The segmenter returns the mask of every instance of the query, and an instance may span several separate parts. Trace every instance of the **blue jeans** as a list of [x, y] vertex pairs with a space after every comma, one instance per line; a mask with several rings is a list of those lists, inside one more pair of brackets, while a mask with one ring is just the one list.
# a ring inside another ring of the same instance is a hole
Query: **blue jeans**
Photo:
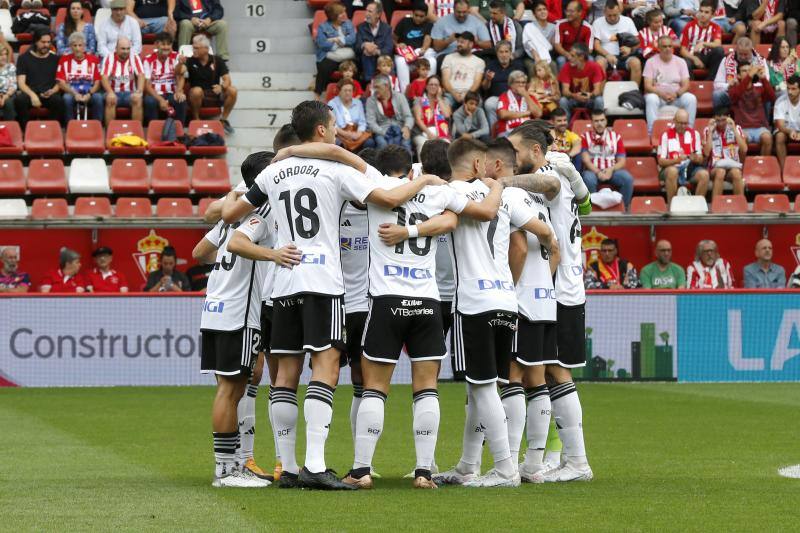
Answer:
[[[88, 103], [89, 109], [88, 118], [95, 120], [103, 120], [104, 116], [104, 96], [100, 93], [94, 93], [91, 97]], [[75, 113], [75, 99], [73, 95], [65, 92], [63, 98], [65, 109], [65, 123], [76, 118]]]
[[560, 107], [564, 109], [567, 113], [567, 120], [571, 120], [572, 110], [577, 107], [581, 107], [589, 109], [590, 111], [595, 110], [603, 111], [604, 107], [604, 104], [602, 96], [597, 96], [592, 98], [585, 104], [581, 103], [576, 100], [570, 98], [562, 97], [559, 103]]
[[685, 27], [693, 18], [688, 16], [681, 15], [675, 18], [673, 18], [669, 25], [675, 32], [679, 38], [681, 36], [682, 32]]
[[377, 67], [377, 60], [378, 56], [369, 56], [361, 55], [361, 65], [362, 77], [365, 82], [371, 81], [375, 74]]
[[[144, 96], [144, 118], [145, 122], [157, 119], [161, 113], [156, 99], [149, 95]], [[180, 103], [176, 102], [173, 94], [161, 95], [166, 98], [170, 105], [175, 111], [174, 119], [182, 123], [185, 121], [186, 113], [186, 100]]]
[[623, 197], [623, 200], [626, 210], [629, 208], [633, 193], [633, 177], [627, 170], [622, 169], [613, 172], [611, 179], [605, 182], [599, 182], [597, 175], [593, 172], [584, 169], [582, 176], [585, 184], [591, 193], [597, 192], [599, 183], [606, 183], [619, 190]]
[[148, 18], [141, 19], [145, 22], [145, 26], [141, 30], [141, 34], [156, 34], [164, 31], [164, 29], [168, 20], [169, 19], [165, 16], [162, 17]]
[[377, 149], [381, 149], [390, 144], [402, 146], [404, 148], [410, 153], [412, 154], [411, 139], [404, 139], [402, 135], [402, 129], [395, 125], [389, 127], [384, 135], [373, 134], [373, 138]]

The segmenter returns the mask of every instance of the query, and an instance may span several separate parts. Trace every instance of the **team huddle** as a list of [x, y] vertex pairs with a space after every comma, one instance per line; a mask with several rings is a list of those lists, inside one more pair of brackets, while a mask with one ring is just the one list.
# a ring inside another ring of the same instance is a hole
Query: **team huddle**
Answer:
[[[335, 145], [335, 118], [325, 103], [306, 101], [293, 109], [291, 127], [282, 128], [272, 145], [279, 151], [254, 153], [241, 165], [245, 183], [211, 206], [205, 218], [217, 224], [196, 246], [193, 255], [214, 264], [202, 313], [202, 372], [216, 374], [218, 387], [212, 411], [215, 464], [214, 487], [266, 487], [273, 479], [282, 488], [349, 490], [373, 488], [372, 460], [384, 426], [384, 406], [395, 366], [403, 352], [411, 361], [415, 453], [414, 487], [433, 489], [446, 483], [482, 488], [593, 479], [584, 448], [581, 405], [569, 369], [585, 365], [584, 314], [580, 215], [590, 212], [589, 192], [567, 156], [546, 151], [553, 142], [548, 122], [530, 121], [488, 146], [475, 140], [429, 141], [422, 148], [420, 169], [402, 147], [390, 146], [357, 156]], [[453, 469], [440, 473], [434, 460], [440, 417], [437, 383], [441, 364], [450, 351], [454, 372], [466, 380], [467, 400], [462, 455]], [[341, 365], [350, 365], [354, 393], [350, 416], [354, 450], [353, 468], [341, 479], [325, 465], [325, 447]], [[279, 466], [270, 477], [253, 460], [255, 400], [265, 361], [270, 372], [269, 413]], [[306, 450], [302, 468], [296, 457], [298, 406], [297, 391], [306, 353], [310, 353], [311, 376], [304, 399]], [[552, 417], [564, 449], [559, 459], [551, 463], [544, 456]], [[493, 467], [481, 475], [481, 455], [484, 442], [493, 456]], [[517, 464], [523, 431], [528, 439], [523, 463]]]

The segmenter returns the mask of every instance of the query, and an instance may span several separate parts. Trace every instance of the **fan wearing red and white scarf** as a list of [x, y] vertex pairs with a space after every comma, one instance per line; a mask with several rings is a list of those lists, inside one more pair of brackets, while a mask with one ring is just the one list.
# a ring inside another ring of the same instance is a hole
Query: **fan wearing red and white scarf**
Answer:
[[514, 53], [516, 45], [516, 27], [513, 20], [505, 15], [502, 25], [502, 32], [500, 26], [491, 18], [489, 22], [489, 29], [493, 45], [495, 45], [504, 39], [510, 43], [512, 54]]
[[716, 242], [709, 240], [703, 240], [698, 244], [694, 260], [687, 268], [687, 289], [715, 289], [732, 288], [734, 281], [730, 263], [719, 256]]

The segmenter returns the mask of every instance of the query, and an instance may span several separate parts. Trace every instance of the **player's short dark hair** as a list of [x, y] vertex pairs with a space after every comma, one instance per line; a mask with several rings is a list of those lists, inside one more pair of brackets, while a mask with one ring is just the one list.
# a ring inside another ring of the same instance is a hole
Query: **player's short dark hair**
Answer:
[[487, 149], [486, 145], [478, 140], [461, 137], [453, 142], [448, 149], [448, 158], [451, 168], [456, 166], [461, 163], [464, 158], [475, 152], [486, 153]]
[[469, 0], [455, 0], [453, 5], [463, 4], [467, 4], [469, 7]]
[[716, 9], [717, 5], [717, 0], [702, 0], [699, 5], [699, 8], [707, 7], [711, 9], [713, 13]]
[[554, 142], [551, 131], [552, 125], [546, 121], [537, 119], [535, 120], [528, 120], [516, 128], [511, 132], [510, 136], [520, 136], [524, 144], [530, 146], [534, 144], [538, 144], [543, 152], [546, 152], [548, 147]]
[[274, 137], [272, 142], [273, 150], [278, 151], [286, 147], [300, 144], [300, 140], [297, 135], [291, 123], [287, 123], [280, 128]]
[[591, 116], [592, 118], [602, 116], [606, 116], [606, 114], [604, 110], [602, 109], [593, 109], [591, 113]]
[[428, 9], [427, 4], [423, 1], [415, 1], [412, 7], [412, 11], [422, 11], [427, 13]]
[[424, 143], [420, 152], [420, 160], [422, 167], [424, 173], [435, 175], [445, 180], [449, 181], [452, 172], [448, 158], [448, 153], [449, 143], [441, 139], [428, 140]]
[[41, 38], [45, 36], [52, 36], [49, 27], [37, 25], [34, 25], [32, 33], [32, 43], [38, 43]]
[[567, 117], [567, 113], [565, 109], [558, 107], [551, 112], [551, 116], [552, 118], [559, 117]]
[[251, 188], [256, 178], [272, 161], [275, 156], [275, 153], [270, 151], [260, 151], [249, 154], [241, 165], [241, 173], [245, 183], [248, 188]]
[[506, 138], [498, 138], [491, 141], [488, 145], [488, 152], [491, 156], [493, 158], [501, 159], [505, 165], [513, 169], [516, 164], [516, 151], [512, 143]]
[[586, 44], [579, 42], [575, 42], [572, 46], [570, 50], [573, 54], [577, 54], [580, 55], [584, 58], [588, 58], [589, 54], [589, 50]]
[[489, 4], [490, 9], [503, 9], [505, 12], [505, 2], [501, 0], [492, 0]]
[[330, 121], [330, 115], [331, 111], [328, 105], [320, 101], [308, 100], [297, 105], [292, 111], [291, 124], [300, 141], [305, 142], [312, 140], [317, 126], [322, 125], [327, 127]]
[[727, 117], [730, 116], [730, 110], [727, 106], [721, 105], [716, 107], [713, 110], [713, 117], [719, 117], [723, 116]]
[[379, 151], [373, 148], [364, 148], [356, 154], [360, 157], [369, 165], [377, 168], [378, 157]]
[[800, 86], [800, 75], [796, 74], [791, 75], [786, 81], [787, 86], [790, 85]]
[[653, 20], [659, 16], [663, 16], [665, 14], [660, 9], [656, 8], [649, 11], [645, 14], [645, 25], [649, 26], [649, 25]]
[[616, 239], [606, 238], [600, 242], [601, 247], [604, 246], [608, 246], [613, 245], [617, 250], [619, 249], [618, 242]]
[[376, 168], [382, 173], [386, 175], [407, 174], [411, 168], [412, 164], [411, 154], [404, 148], [398, 145], [389, 144], [378, 151]]
[[174, 38], [170, 33], [162, 31], [155, 36], [154, 43], [167, 43], [171, 44], [174, 42]]
[[465, 94], [464, 99], [464, 104], [468, 101], [475, 101], [479, 103], [480, 103], [480, 96], [477, 92], [471, 91], [470, 91]]
[[177, 253], [174, 247], [170, 245], [166, 246], [165, 246], [161, 253], [161, 257], [167, 256], [177, 258]]
[[609, 10], [614, 9], [621, 6], [617, 0], [606, 0], [606, 2], [604, 7]]
[[535, 9], [540, 5], [545, 5], [543, 6], [547, 7], [545, 0], [536, 0], [532, 3], [531, 7], [531, 11], [535, 11]]

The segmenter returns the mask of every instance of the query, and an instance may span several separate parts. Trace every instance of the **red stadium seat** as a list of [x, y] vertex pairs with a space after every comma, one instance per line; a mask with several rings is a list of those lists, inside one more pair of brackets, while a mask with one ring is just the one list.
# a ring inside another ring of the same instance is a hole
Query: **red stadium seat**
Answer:
[[760, 44], [756, 46], [756, 51], [761, 57], [766, 59], [771, 51], [772, 45], [768, 43], [766, 44]]
[[[220, 121], [216, 120], [193, 120], [189, 123], [188, 130], [188, 135], [195, 137], [208, 132], [212, 132], [217, 134], [224, 138], [225, 137], [224, 130]], [[189, 147], [189, 153], [196, 155], [221, 155], [227, 153], [227, 148], [224, 146], [193, 146]]]
[[314, 13], [313, 19], [310, 25], [311, 35], [312, 33], [312, 39], [316, 39], [318, 27], [324, 22], [327, 21], [327, 16], [323, 10], [319, 10]]
[[783, 182], [781, 176], [781, 170], [777, 160], [774, 156], [750, 156], [745, 159], [743, 173], [745, 184], [748, 190], [753, 191], [783, 191]]
[[791, 191], [796, 191], [800, 190], [800, 157], [796, 156], [788, 156], [785, 161], [783, 171], [783, 181], [785, 186]]
[[110, 172], [109, 183], [111, 188], [115, 194], [148, 194], [150, 187], [150, 183], [147, 165], [144, 159], [115, 159], [112, 163]]
[[73, 214], [74, 217], [112, 217], [112, 210], [110, 200], [104, 197], [80, 197], [76, 199]]
[[67, 124], [66, 135], [66, 148], [68, 154], [81, 155], [102, 155], [105, 151], [105, 146], [102, 123], [98, 120], [72, 120]]
[[67, 178], [63, 160], [59, 159], [34, 159], [30, 161], [28, 169], [28, 189], [33, 194], [66, 194], [68, 190]]
[[194, 162], [191, 183], [195, 192], [206, 194], [227, 193], [231, 188], [230, 177], [226, 159], [198, 159]]
[[651, 157], [632, 157], [626, 159], [626, 169], [630, 172], [634, 179], [634, 190], [637, 192], [653, 192], [657, 193], [661, 191], [661, 184], [658, 176], [659, 170], [655, 158]]
[[115, 217], [128, 218], [148, 218], [152, 216], [152, 205], [149, 198], [142, 198], [120, 197], [117, 201], [115, 207]]
[[198, 216], [203, 217], [211, 204], [220, 198], [209, 197], [201, 198], [198, 204]]
[[[11, 146], [0, 146], [0, 156], [17, 156], [22, 155], [24, 148], [22, 132], [17, 121], [0, 121], [0, 130], [5, 130], [10, 138]], [[4, 132], [3, 135], [7, 135]]]
[[53, 199], [35, 199], [32, 204], [31, 215], [31, 219], [51, 219], [68, 218], [69, 216], [68, 205], [66, 199], [60, 198], [55, 198]]
[[696, 118], [694, 128], [701, 136], [701, 142], [702, 140], [704, 131], [709, 125], [711, 119], [707, 118]]
[[593, 131], [590, 120], [574, 120], [570, 128], [573, 132], [582, 137], [584, 133]]
[[392, 15], [391, 22], [391, 26], [394, 31], [397, 25], [401, 22], [403, 18], [407, 17], [411, 17], [413, 12], [412, 10], [395, 10]]
[[668, 212], [669, 210], [664, 198], [660, 196], [637, 197], [632, 197], [631, 208], [631, 214], [663, 214]]
[[106, 143], [109, 153], [116, 155], [144, 155], [146, 151], [146, 147], [142, 146], [125, 146], [115, 147], [110, 144], [115, 137], [125, 135], [132, 135], [137, 136], [143, 139], [145, 138], [144, 130], [141, 122], [130, 120], [112, 120], [107, 128], [106, 137]]
[[760, 194], [755, 196], [753, 207], [753, 213], [789, 213], [791, 210], [791, 205], [788, 196], [785, 194]]
[[658, 147], [661, 141], [662, 134], [669, 129], [672, 125], [672, 121], [669, 119], [658, 119], [653, 123], [653, 127], [650, 141], [653, 147], [657, 150]]
[[151, 171], [151, 183], [154, 193], [159, 194], [173, 193], [188, 194], [190, 190], [189, 172], [186, 160], [182, 159], [156, 159], [153, 163]]
[[639, 155], [650, 154], [652, 151], [652, 147], [648, 133], [646, 120], [640, 119], [628, 119], [620, 118], [615, 121], [613, 125], [613, 130], [622, 136], [624, 146], [627, 154], [635, 154]]
[[[186, 151], [186, 147], [180, 143], [178, 146], [154, 146], [161, 141], [161, 135], [165, 120], [152, 120], [148, 126], [147, 131], [148, 150], [150, 154], [162, 156], [163, 155], [183, 155]], [[184, 134], [183, 126], [179, 121], [175, 121], [176, 130], [176, 134], [180, 139]]]
[[690, 81], [690, 92], [696, 96], [697, 100], [697, 111], [698, 115], [710, 115], [713, 111], [713, 81]]
[[142, 46], [142, 50], [140, 54], [140, 58], [143, 59], [147, 57], [156, 51], [156, 45], [154, 44], [143, 44]]
[[64, 140], [59, 122], [52, 120], [45, 121], [31, 121], [27, 123], [24, 143], [26, 152], [30, 155], [54, 155], [59, 156], [64, 154]]
[[26, 191], [26, 181], [22, 162], [18, 160], [4, 160], [0, 162], [0, 195], [9, 196], [24, 195]]
[[316, 10], [323, 10], [325, 6], [333, 0], [307, 0], [307, 4], [311, 9]]
[[190, 199], [186, 198], [162, 198], [158, 200], [156, 207], [156, 216], [164, 218], [173, 217], [194, 217], [193, 206]]
[[[366, 10], [358, 10], [353, 13], [352, 22], [353, 25], [356, 30], [361, 23], [365, 22], [366, 18]], [[385, 11], [381, 15], [381, 20], [386, 23], [388, 22]]]
[[740, 214], [748, 212], [748, 206], [746, 197], [743, 195], [719, 195], [712, 198], [711, 208], [711, 212], [715, 214]]

